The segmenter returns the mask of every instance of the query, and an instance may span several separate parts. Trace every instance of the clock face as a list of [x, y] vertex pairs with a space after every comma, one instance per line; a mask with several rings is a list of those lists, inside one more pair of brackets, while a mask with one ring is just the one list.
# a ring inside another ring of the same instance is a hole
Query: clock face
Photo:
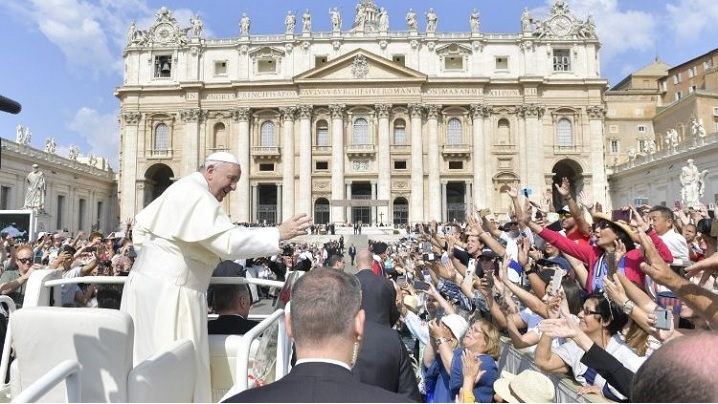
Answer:
[[567, 35], [570, 31], [572, 25], [570, 19], [564, 16], [557, 16], [551, 21], [550, 25], [553, 33], [558, 36], [562, 36]]
[[157, 41], [162, 42], [167, 42], [171, 40], [173, 36], [172, 30], [169, 25], [163, 24], [156, 28], [155, 35]]

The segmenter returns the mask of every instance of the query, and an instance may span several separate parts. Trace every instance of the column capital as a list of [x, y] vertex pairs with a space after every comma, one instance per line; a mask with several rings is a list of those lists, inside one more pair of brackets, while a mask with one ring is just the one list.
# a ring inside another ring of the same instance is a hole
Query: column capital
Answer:
[[410, 111], [410, 114], [412, 118], [417, 117], [421, 118], [424, 109], [424, 105], [419, 103], [411, 103], [407, 105]]
[[534, 104], [528, 103], [517, 106], [516, 111], [519, 116], [524, 117], [530, 117], [534, 116], [538, 118], [542, 117], [545, 111], [545, 107], [540, 104]]
[[586, 111], [590, 119], [602, 119], [605, 115], [607, 111], [606, 110], [605, 105], [601, 104], [593, 106], [588, 106], [586, 107]]
[[333, 105], [329, 105], [330, 113], [332, 118], [335, 119], [341, 119], [343, 118], [343, 114], [346, 108], [346, 104], [331, 104]]
[[179, 113], [181, 120], [186, 123], [191, 122], [199, 122], [203, 121], [207, 116], [207, 111], [197, 108], [189, 109], [180, 110]]
[[297, 108], [294, 106], [288, 106], [286, 107], [280, 107], [278, 108], [281, 114], [284, 121], [292, 121], [294, 120]]
[[493, 107], [489, 105], [483, 104], [470, 104], [470, 111], [473, 118], [488, 118], [493, 111]]
[[388, 118], [391, 111], [392, 105], [393, 104], [375, 104], [375, 110], [377, 111], [379, 118]]
[[430, 105], [426, 105], [427, 114], [428, 118], [433, 119], [437, 119], [442, 108], [442, 105], [438, 104], [428, 104]]
[[310, 119], [313, 109], [313, 105], [305, 104], [304, 105], [300, 105], [298, 108], [300, 117], [302, 119]]
[[231, 115], [234, 121], [248, 121], [251, 109], [250, 107], [237, 107], [231, 111]]
[[142, 113], [136, 111], [132, 111], [130, 112], [126, 112], [122, 113], [122, 118], [127, 125], [137, 125], [141, 119], [142, 117]]

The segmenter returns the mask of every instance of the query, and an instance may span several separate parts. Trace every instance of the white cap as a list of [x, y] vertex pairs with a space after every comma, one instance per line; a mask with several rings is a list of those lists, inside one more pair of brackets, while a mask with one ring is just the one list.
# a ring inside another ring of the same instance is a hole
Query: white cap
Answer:
[[235, 155], [228, 152], [216, 152], [209, 155], [204, 161], [217, 161], [226, 162], [238, 165], [240, 165], [238, 160]]

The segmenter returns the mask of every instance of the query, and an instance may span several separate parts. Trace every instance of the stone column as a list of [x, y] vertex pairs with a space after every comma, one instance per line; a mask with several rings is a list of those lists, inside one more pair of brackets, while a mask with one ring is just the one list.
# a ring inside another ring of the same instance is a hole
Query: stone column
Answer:
[[251, 206], [249, 197], [250, 193], [250, 185], [249, 181], [250, 175], [250, 140], [249, 125], [250, 107], [238, 107], [232, 111], [233, 122], [237, 122], [236, 129], [233, 128], [233, 135], [238, 139], [236, 153], [242, 171], [240, 179], [237, 185], [237, 191], [232, 193], [232, 198], [239, 202], [232, 205], [232, 210], [231, 214], [233, 219], [238, 222], [251, 222]]
[[184, 135], [181, 142], [182, 154], [182, 163], [180, 176], [182, 177], [196, 171], [200, 165], [199, 156], [200, 149], [199, 144], [199, 123], [203, 120], [207, 112], [197, 108], [180, 110], [180, 117], [183, 123], [184, 129]]
[[425, 221], [424, 213], [423, 178], [423, 157], [422, 134], [422, 119], [423, 105], [419, 104], [408, 104], [411, 117], [411, 177], [410, 181], [411, 187], [411, 194], [409, 204], [409, 221], [412, 225], [416, 223]]
[[283, 220], [283, 210], [284, 212], [283, 202], [282, 183], [278, 183], [276, 184], [277, 190], [277, 211], [276, 218], [277, 216], [276, 222], [277, 224], [282, 222]]
[[440, 185], [440, 155], [439, 146], [438, 123], [439, 116], [442, 106], [440, 105], [427, 105], [427, 112], [428, 140], [427, 154], [428, 160], [428, 195], [427, 199], [429, 210], [429, 216], [426, 220], [441, 220], [442, 216], [442, 199]]
[[258, 211], [259, 201], [258, 184], [257, 186], [256, 184], [251, 186], [252, 204], [252, 215], [251, 222], [258, 222]]
[[[375, 181], [370, 181], [371, 191], [371, 199], [372, 201], [376, 201], [377, 197], [377, 182]], [[377, 223], [377, 219], [378, 219], [376, 206], [372, 206], [374, 207], [370, 207], [371, 215], [371, 226], [375, 226]]]
[[[331, 168], [332, 172], [331, 185], [331, 198], [335, 200], [344, 199], [344, 178], [345, 174], [344, 165], [345, 159], [343, 126], [344, 128], [343, 116], [346, 106], [343, 104], [329, 105], [332, 121], [332, 161]], [[330, 221], [333, 223], [342, 223], [346, 222], [345, 212], [346, 208], [342, 206], [331, 206]]]
[[[389, 200], [391, 187], [391, 167], [390, 144], [390, 130], [389, 117], [392, 105], [390, 104], [376, 104], [375, 108], [378, 113], [379, 120], [378, 123], [378, 142], [377, 165], [378, 174], [377, 179], [377, 200]], [[376, 214], [380, 222], [384, 220], [389, 220], [389, 211], [388, 206], [379, 205], [376, 210], [378, 211]]]
[[312, 105], [299, 105], [300, 123], [300, 151], [299, 178], [299, 208], [297, 213], [305, 213], [311, 216], [312, 198], [311, 163], [312, 161], [311, 148], [311, 118], [313, 107]]
[[[120, 173], [121, 182], [120, 207], [120, 218], [125, 218], [134, 217], [137, 212], [135, 209], [135, 204], [138, 197], [135, 186], [137, 174], [137, 158], [140, 154], [138, 150], [138, 125], [142, 117], [140, 112], [133, 111], [131, 112], [124, 112], [121, 116], [124, 124], [123, 129], [124, 152], [122, 153], [122, 157]], [[18, 188], [23, 190], [24, 184]], [[46, 200], [46, 206], [50, 205]], [[150, 132], [149, 137], [152, 137]]]
[[[607, 187], [607, 181], [604, 163], [604, 151], [602, 141], [603, 137], [604, 119], [606, 112], [604, 104], [586, 107], [588, 113], [590, 133], [589, 137], [590, 141], [589, 145], [590, 149], [592, 177], [591, 186], [591, 191], [595, 202], [600, 202], [606, 208], [611, 208], [606, 204], [610, 202], [606, 191]], [[586, 181], [584, 175], [584, 182]]]
[[491, 110], [490, 106], [482, 104], [471, 104], [470, 109], [472, 116], [472, 137], [473, 145], [472, 156], [473, 178], [473, 204], [482, 209], [488, 207], [488, 202], [489, 198], [486, 178], [487, 174], [485, 169], [488, 163], [488, 159], [490, 154], [487, 150], [487, 143], [484, 134], [484, 119], [489, 117]]
[[281, 206], [282, 216], [278, 216], [278, 221], [280, 222], [292, 217], [294, 214], [295, 192], [295, 154], [294, 131], [294, 119], [296, 107], [290, 106], [288, 107], [280, 107], [279, 110], [282, 115], [283, 125], [282, 152], [282, 182], [286, 185], [283, 195], [278, 196], [278, 206]]
[[448, 209], [447, 190], [447, 186], [448, 182], [442, 179], [441, 184], [441, 199], [440, 197], [441, 205], [440, 203], [441, 211], [441, 223], [445, 223], [448, 219]]
[[526, 170], [526, 177], [521, 179], [522, 185], [531, 188], [536, 192], [540, 192], [543, 186], [543, 152], [543, 144], [541, 140], [540, 120], [546, 108], [539, 104], [524, 104], [518, 108], [519, 115], [524, 117], [525, 125], [526, 152], [524, 162]]

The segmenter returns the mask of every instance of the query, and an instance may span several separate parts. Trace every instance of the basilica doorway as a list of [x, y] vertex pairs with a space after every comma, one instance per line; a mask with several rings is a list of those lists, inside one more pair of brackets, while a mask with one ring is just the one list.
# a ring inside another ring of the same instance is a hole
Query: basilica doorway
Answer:
[[584, 179], [581, 166], [575, 161], [568, 159], [563, 159], [555, 164], [552, 169], [553, 174], [551, 187], [552, 191], [552, 196], [554, 211], [558, 211], [565, 203], [563, 197], [558, 192], [553, 184], [560, 184], [564, 177], [568, 178], [571, 185], [572, 196], [576, 198], [577, 194], [583, 190], [584, 186]]
[[351, 219], [354, 224], [360, 220], [362, 224], [371, 225], [372, 223], [371, 207], [369, 203], [371, 199], [371, 182], [354, 182], [351, 186], [351, 200], [358, 200], [367, 201], [366, 206], [352, 206], [351, 211]]
[[153, 165], [148, 168], [145, 174], [144, 195], [144, 206], [146, 206], [160, 196], [173, 182], [174, 174], [171, 168], [164, 164], [159, 163]]

